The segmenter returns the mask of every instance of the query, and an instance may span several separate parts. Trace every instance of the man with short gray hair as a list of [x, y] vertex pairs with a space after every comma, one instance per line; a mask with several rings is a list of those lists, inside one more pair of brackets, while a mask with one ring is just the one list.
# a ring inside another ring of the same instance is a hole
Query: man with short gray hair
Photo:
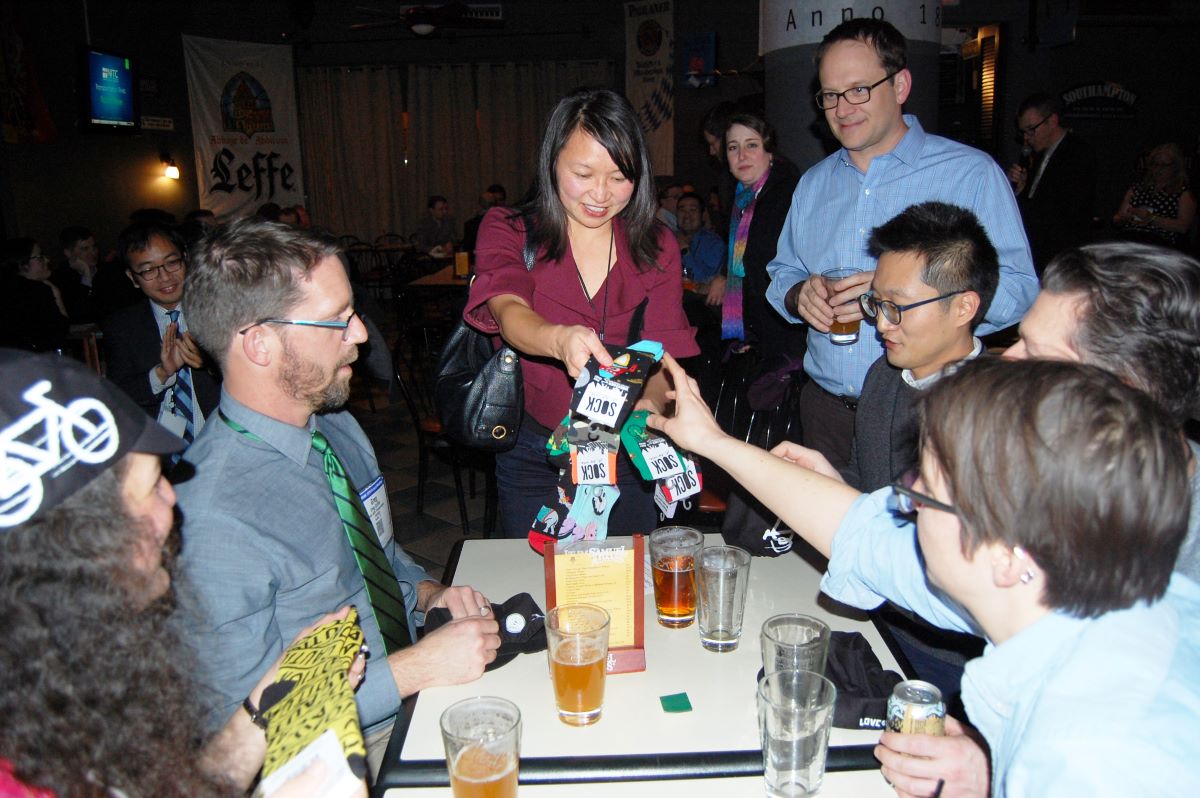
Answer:
[[[349, 395], [351, 365], [368, 333], [354, 309], [351, 287], [334, 245], [301, 229], [246, 218], [210, 232], [191, 253], [185, 305], [196, 339], [222, 363], [225, 379], [219, 410], [187, 455], [196, 475], [178, 489], [188, 543], [181, 560], [193, 586], [190, 633], [195, 644], [199, 681], [213, 692], [213, 717], [226, 717], [237, 709], [248, 690], [294, 636], [327, 608], [353, 603], [360, 608], [360, 623], [374, 658], [356, 698], [373, 773], [378, 768], [401, 698], [429, 686], [470, 682], [480, 675], [500, 644], [489, 601], [469, 587], [446, 588], [431, 579], [395, 541], [386, 485], [371, 445], [357, 422], [342, 408]], [[445, 606], [455, 619], [414, 643], [425, 611]]]

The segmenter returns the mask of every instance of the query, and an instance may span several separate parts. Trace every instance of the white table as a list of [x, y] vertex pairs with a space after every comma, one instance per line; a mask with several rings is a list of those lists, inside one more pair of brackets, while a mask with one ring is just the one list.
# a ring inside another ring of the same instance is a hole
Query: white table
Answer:
[[[732, 653], [712, 653], [702, 649], [695, 624], [682, 630], [668, 630], [657, 623], [652, 595], [645, 604], [646, 672], [608, 676], [602, 719], [591, 727], [573, 728], [558, 721], [545, 653], [522, 656], [468, 685], [427, 689], [418, 695], [397, 765], [392, 756], [401, 742], [395, 739], [379, 778], [382, 786], [394, 782], [407, 760], [445, 760], [437, 721], [444, 709], [459, 699], [480, 695], [504, 696], [520, 707], [523, 721], [522, 758], [759, 750], [754, 680], [761, 665], [759, 630], [764, 619], [783, 612], [800, 612], [820, 616], [836, 631], [858, 631], [866, 637], [885, 668], [901, 670], [866, 614], [839, 604], [818, 593], [821, 563], [814, 553], [811, 563], [794, 552], [777, 558], [753, 558], [742, 641]], [[529, 592], [544, 609], [543, 561], [522, 540], [467, 540], [452, 581], [472, 585], [496, 602], [520, 592]], [[738, 777], [607, 783], [521, 785], [521, 795], [622, 796], [763, 796], [762, 775]], [[876, 769], [826, 773], [821, 796], [894, 796]], [[878, 731], [832, 729], [831, 746], [874, 745]], [[694, 711], [669, 715], [662, 710], [657, 697], [686, 691]], [[382, 792], [388, 796], [448, 796], [449, 788], [392, 788]], [[719, 535], [709, 535], [705, 544], [721, 543]]]

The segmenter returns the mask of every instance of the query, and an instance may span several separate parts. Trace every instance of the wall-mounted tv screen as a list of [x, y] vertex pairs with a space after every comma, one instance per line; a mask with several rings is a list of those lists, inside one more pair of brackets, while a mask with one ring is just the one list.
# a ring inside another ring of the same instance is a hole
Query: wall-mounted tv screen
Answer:
[[88, 130], [108, 130], [122, 132], [138, 132], [140, 125], [136, 64], [130, 57], [88, 47], [81, 49], [81, 74], [80, 91], [81, 109], [80, 123], [82, 128]]

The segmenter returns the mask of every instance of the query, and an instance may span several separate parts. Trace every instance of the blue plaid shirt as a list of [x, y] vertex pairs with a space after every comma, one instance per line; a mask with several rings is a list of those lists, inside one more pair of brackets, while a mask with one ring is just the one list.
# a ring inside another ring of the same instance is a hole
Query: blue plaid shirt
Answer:
[[[871, 230], [915, 203], [936, 200], [971, 209], [985, 228], [1000, 257], [1000, 280], [996, 295], [977, 333], [982, 335], [1017, 323], [1030, 307], [1039, 289], [1022, 221], [1012, 190], [1000, 168], [985, 153], [959, 143], [926, 133], [915, 116], [904, 115], [909, 130], [892, 152], [874, 158], [865, 174], [853, 165], [845, 148], [837, 151], [804, 173], [796, 189], [774, 260], [766, 267], [772, 280], [766, 297], [786, 319], [803, 324], [784, 309], [784, 297], [793, 285], [825, 270], [840, 267], [876, 268], [866, 246]], [[834, 394], [858, 397], [869, 366], [885, 352], [873, 326], [862, 324], [859, 343], [847, 346], [833, 345], [826, 334], [809, 330], [805, 371], [824, 389]]]

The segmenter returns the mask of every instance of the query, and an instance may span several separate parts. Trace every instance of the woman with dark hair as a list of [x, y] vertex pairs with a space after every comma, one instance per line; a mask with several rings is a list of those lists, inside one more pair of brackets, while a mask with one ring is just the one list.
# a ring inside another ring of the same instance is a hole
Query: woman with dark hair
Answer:
[[0, 253], [0, 288], [3, 298], [3, 310], [0, 314], [0, 346], [8, 346], [35, 351], [52, 351], [65, 347], [69, 324], [67, 312], [60, 290], [50, 279], [51, 273], [50, 262], [35, 239], [22, 237], [6, 240]]
[[701, 399], [694, 381], [668, 360], [675, 388], [675, 414], [649, 417], [648, 425], [723, 468], [829, 560], [821, 592], [860, 609], [875, 609], [887, 598], [942, 628], [982, 633], [990, 644], [966, 666], [962, 695], [967, 714], [990, 749], [991, 763], [974, 734], [949, 715], [943, 737], [885, 731], [875, 751], [885, 776], [901, 796], [1100, 796], [1200, 794], [1194, 732], [1200, 722], [1200, 585], [1173, 570], [1187, 529], [1189, 497], [1188, 450], [1175, 422], [1149, 395], [1090, 365], [979, 358], [939, 381], [921, 395], [920, 468], [890, 486], [865, 495], [800, 466], [806, 450], [786, 442], [768, 453], [722, 433]]
[[766, 292], [770, 282], [766, 267], [776, 254], [776, 247], [799, 177], [798, 171], [788, 160], [777, 154], [774, 130], [764, 119], [746, 111], [729, 116], [724, 136], [726, 160], [736, 185], [728, 238], [729, 246], [725, 277], [714, 281], [709, 291], [708, 304], [722, 307], [722, 339], [749, 342], [761, 350], [761, 372], [773, 372], [791, 360], [799, 364], [805, 351], [806, 335], [803, 327], [785, 322], [766, 300]]
[[[534, 187], [516, 209], [492, 208], [481, 223], [476, 251], [476, 275], [464, 313], [466, 321], [484, 333], [498, 334], [520, 353], [525, 392], [525, 417], [514, 449], [496, 456], [501, 522], [505, 537], [526, 538], [541, 506], [554, 506], [559, 473], [546, 459], [546, 439], [568, 412], [574, 379], [592, 356], [606, 366], [612, 359], [605, 345], [625, 346], [641, 339], [656, 340], [678, 357], [690, 357], [699, 351], [682, 309], [682, 278], [679, 249], [671, 232], [654, 219], [657, 208], [652, 166], [639, 121], [627, 100], [610, 90], [584, 89], [561, 100], [549, 116], [539, 153]], [[623, 455], [617, 458], [620, 497], [610, 517], [610, 528], [616, 535], [650, 531], [658, 520], [649, 484], [642, 483]], [[666, 379], [657, 372], [647, 380], [640, 404], [651, 409], [665, 406]], [[527, 269], [526, 246], [533, 259]]]
[[1197, 210], [1196, 198], [1189, 188], [1185, 157], [1178, 144], [1166, 143], [1156, 147], [1146, 156], [1144, 174], [1139, 182], [1128, 189], [1113, 220], [1129, 237], [1146, 243], [1163, 244], [1177, 248], [1185, 244]]
[[[175, 492], [161, 474], [160, 456], [182, 449], [184, 442], [153, 421], [117, 388], [71, 360], [0, 350], [0, 436], [32, 445], [58, 446], [44, 435], [49, 425], [35, 420], [39, 411], [63, 416], [62, 442], [71, 453], [45, 474], [13, 453], [4, 465], [12, 492], [0, 505], [0, 765], [0, 796], [131, 798], [142, 796], [233, 796], [244, 793], [263, 764], [267, 739], [248, 709], [261, 706], [261, 693], [278, 671], [273, 667], [251, 692], [246, 703], [205, 746], [198, 738], [202, 724], [188, 668], [189, 655], [171, 623], [174, 610], [173, 563], [178, 544], [173, 515]], [[310, 772], [284, 788], [290, 796], [315, 795], [323, 780]], [[353, 685], [362, 679], [361, 658], [349, 674]], [[345, 615], [343, 611], [323, 617], [320, 624]]]

